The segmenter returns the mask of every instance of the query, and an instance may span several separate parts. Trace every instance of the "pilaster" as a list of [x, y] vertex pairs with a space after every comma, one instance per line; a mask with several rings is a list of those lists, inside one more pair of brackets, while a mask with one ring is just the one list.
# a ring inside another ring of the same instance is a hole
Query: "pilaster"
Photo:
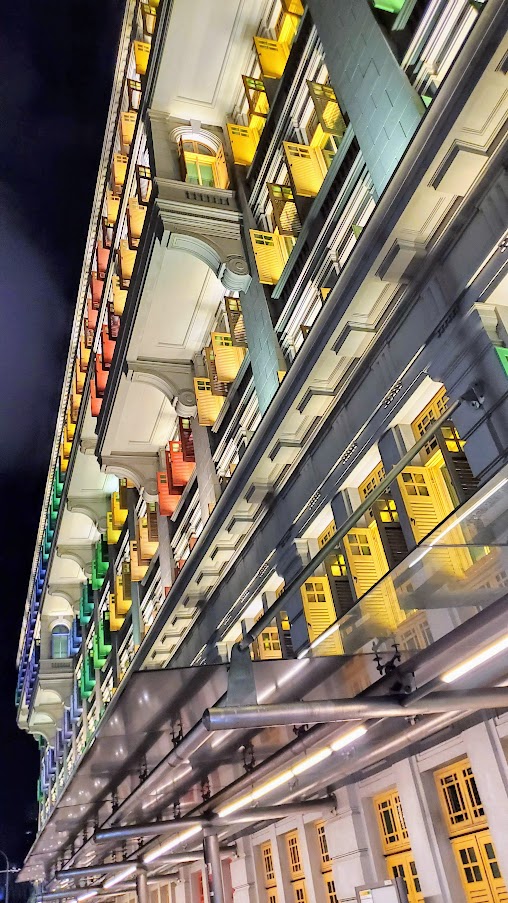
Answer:
[[248, 232], [252, 228], [256, 230], [257, 226], [247, 199], [244, 185], [239, 174], [238, 196], [243, 215], [245, 233], [244, 237], [250, 271], [253, 275], [249, 287], [241, 293], [241, 302], [254, 383], [261, 413], [264, 414], [280, 385], [279, 373], [286, 370], [286, 364], [274, 329], [266, 295], [257, 275], [257, 268]]
[[218, 477], [212, 455], [210, 440], [210, 434], [207, 428], [199, 424], [197, 417], [192, 420], [192, 430], [196, 468], [196, 473], [199, 491], [199, 498], [203, 524], [208, 518], [211, 510], [219, 498], [221, 493]]
[[[306, 540], [297, 539], [289, 542], [277, 550], [276, 570], [286, 584], [293, 580], [308, 562], [310, 557]], [[291, 593], [287, 599], [284, 607], [288, 615], [291, 626], [291, 636], [293, 648], [296, 654], [302, 646], [309, 642], [308, 629], [304, 611], [301, 593], [299, 589]]]
[[493, 475], [506, 460], [508, 444], [508, 380], [492, 339], [494, 326], [490, 307], [479, 303], [473, 304], [466, 314], [450, 316], [450, 323], [443, 326], [442, 340], [429, 368], [429, 376], [447, 385], [447, 393], [451, 400], [462, 398], [462, 402], [453, 415], [453, 420], [460, 434], [465, 440], [464, 450], [473, 473], [483, 482]]
[[327, 68], [340, 105], [347, 112], [372, 178], [377, 195], [381, 194], [397, 166], [418, 126], [425, 111], [424, 104], [398, 63], [379, 24], [367, 0], [309, 0], [308, 5], [324, 49]]
[[506, 884], [508, 880], [508, 764], [494, 722], [490, 719], [466, 730], [463, 734], [466, 749], [484, 809], [500, 869]]
[[447, 880], [446, 872], [440, 855], [433, 822], [424, 793], [421, 778], [414, 757], [410, 757], [393, 765], [392, 769], [404, 816], [423, 896], [427, 903], [453, 903], [453, 896]]
[[324, 824], [328, 848], [332, 863], [332, 870], [337, 898], [343, 903], [356, 903], [356, 895], [355, 888], [372, 882], [375, 877], [368, 853], [367, 841], [356, 790], [354, 786], [341, 789], [337, 816]]

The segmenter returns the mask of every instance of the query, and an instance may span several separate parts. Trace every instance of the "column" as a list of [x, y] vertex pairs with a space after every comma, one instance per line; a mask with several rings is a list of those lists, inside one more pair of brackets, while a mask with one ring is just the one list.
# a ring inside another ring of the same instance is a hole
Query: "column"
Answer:
[[356, 895], [355, 888], [375, 881], [375, 876], [369, 856], [365, 831], [358, 802], [356, 787], [350, 786], [339, 791], [339, 802], [338, 815], [324, 824], [328, 848], [332, 863], [332, 870], [337, 898], [343, 903], [356, 903]]
[[139, 868], [136, 874], [136, 883], [137, 899], [138, 903], [149, 903], [149, 894], [147, 876], [147, 871], [143, 868]]
[[[306, 540], [294, 540], [277, 550], [276, 570], [287, 586], [298, 574], [309, 561], [308, 545]], [[296, 589], [284, 602], [284, 609], [288, 615], [291, 627], [291, 636], [293, 648], [295, 654], [310, 640], [300, 590]]]
[[256, 264], [250, 239], [249, 230], [258, 228], [249, 206], [242, 174], [237, 166], [238, 191], [237, 193], [244, 220], [244, 241], [249, 268], [252, 275], [252, 280], [246, 292], [241, 292], [241, 303], [254, 382], [260, 410], [263, 415], [280, 386], [278, 371], [286, 371], [286, 364], [274, 329], [265, 291], [258, 278]]
[[441, 859], [436, 836], [434, 823], [425, 796], [421, 778], [414, 756], [394, 764], [392, 769], [404, 816], [423, 896], [427, 903], [453, 903], [455, 898], [449, 886], [445, 868]]
[[[410, 424], [402, 423], [386, 431], [379, 439], [378, 446], [386, 474], [404, 455], [415, 443], [415, 438]], [[460, 623], [460, 617], [455, 609], [425, 607], [426, 593], [422, 591], [414, 595], [415, 607], [426, 612], [426, 618], [434, 640], [446, 635]], [[403, 535], [409, 551], [416, 549], [416, 543], [408, 514], [396, 479], [390, 485], [390, 492], [395, 502]], [[425, 587], [427, 561], [415, 567], [414, 574], [415, 587], [419, 588], [419, 574], [423, 574], [423, 590]], [[416, 465], [421, 464], [418, 454], [412, 462]], [[428, 599], [432, 600], [432, 594], [428, 593]], [[434, 563], [430, 558], [430, 569]]]
[[211, 438], [209, 431], [206, 427], [200, 425], [196, 416], [191, 422], [194, 446], [196, 470], [202, 519], [205, 523], [209, 516], [211, 509], [219, 498], [221, 493], [218, 477], [212, 455], [212, 451], [210, 442]]
[[[174, 903], [191, 903], [191, 891], [190, 882], [188, 879], [187, 869], [184, 872], [184, 877], [182, 878], [174, 884]], [[180, 874], [182, 875], [182, 870], [180, 870]]]
[[474, 304], [466, 315], [457, 315], [443, 333], [429, 369], [429, 375], [445, 384], [450, 399], [462, 398], [463, 402], [453, 414], [453, 420], [461, 436], [466, 439], [464, 449], [473, 473], [483, 482], [493, 475], [505, 461], [508, 444], [508, 376], [501, 362], [492, 339], [492, 313], [488, 306], [481, 304]]
[[208, 883], [209, 903], [225, 903], [225, 899], [221, 864], [220, 851], [218, 835], [211, 829], [205, 829], [203, 840], [203, 846]]
[[231, 860], [230, 869], [232, 885], [233, 899], [234, 903], [256, 903], [255, 872], [251, 853], [245, 850], [246, 845], [244, 840], [240, 839], [237, 842], [238, 855]]
[[165, 594], [166, 588], [171, 587], [174, 579], [174, 561], [173, 550], [171, 545], [170, 524], [169, 518], [160, 514], [157, 508], [157, 521], [159, 544], [159, 561], [161, 585]]
[[[313, 864], [318, 865], [314, 857], [312, 857], [309, 848], [306, 826], [303, 817], [299, 817], [297, 826], [299, 839], [299, 844], [307, 894], [308, 903], [318, 903], [321, 899], [320, 891], [316, 892], [316, 884], [318, 877], [321, 885], [321, 874], [314, 871]], [[308, 830], [316, 830], [313, 823], [308, 823]]]
[[481, 723], [463, 732], [465, 746], [485, 812], [501, 872], [506, 884], [508, 884], [508, 770], [506, 758], [493, 720], [489, 720]]
[[400, 67], [371, 9], [367, 0], [308, 0], [308, 5], [324, 49], [327, 68], [340, 105], [347, 112], [373, 181], [376, 193], [380, 195], [394, 172], [420, 122], [425, 110], [423, 102]]
[[[378, 442], [378, 448], [384, 468], [386, 474], [398, 463], [415, 442], [410, 426], [405, 424], [397, 424], [396, 426], [386, 431], [380, 438]], [[396, 479], [390, 485], [390, 493], [395, 502], [402, 531], [408, 550], [414, 549], [416, 544], [408, 515]]]

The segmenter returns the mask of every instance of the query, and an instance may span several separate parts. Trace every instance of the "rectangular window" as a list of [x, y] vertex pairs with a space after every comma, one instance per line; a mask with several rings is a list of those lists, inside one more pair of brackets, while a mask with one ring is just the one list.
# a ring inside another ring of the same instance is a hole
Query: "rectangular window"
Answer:
[[390, 853], [396, 850], [407, 850], [411, 847], [398, 792], [394, 789], [375, 798], [374, 803], [384, 853]]
[[435, 773], [435, 778], [445, 818], [450, 836], [465, 833], [478, 827], [486, 825], [486, 817], [473, 773], [467, 758], [455, 764], [442, 769]]

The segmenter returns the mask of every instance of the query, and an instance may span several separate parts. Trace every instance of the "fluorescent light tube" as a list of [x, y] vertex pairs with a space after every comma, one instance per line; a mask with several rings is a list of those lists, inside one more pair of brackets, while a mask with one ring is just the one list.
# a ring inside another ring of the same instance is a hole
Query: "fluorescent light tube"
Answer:
[[339, 751], [367, 733], [367, 728], [363, 725], [359, 725], [359, 726], [337, 738], [331, 745], [332, 751]]
[[127, 867], [121, 871], [114, 875], [105, 882], [103, 886], [106, 890], [120, 883], [127, 878], [134, 874], [136, 870], [136, 864], [132, 864]]
[[143, 859], [146, 864], [150, 863], [179, 845], [202, 831], [202, 827], [199, 825], [192, 827], [172, 838], [172, 839], [149, 852]]
[[508, 650], [508, 634], [500, 639], [446, 672], [441, 676], [441, 680], [446, 683], [451, 683], [493, 658], [503, 651]]

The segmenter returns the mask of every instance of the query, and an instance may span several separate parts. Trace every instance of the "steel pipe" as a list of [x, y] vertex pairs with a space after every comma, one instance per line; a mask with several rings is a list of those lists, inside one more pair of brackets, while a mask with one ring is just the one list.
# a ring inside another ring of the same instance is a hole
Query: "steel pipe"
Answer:
[[461, 403], [460, 399], [451, 404], [443, 414], [431, 424], [425, 433], [394, 466], [356, 510], [337, 529], [334, 535], [320, 548], [318, 552], [311, 560], [289, 583], [281, 594], [239, 642], [239, 648], [244, 651], [268, 628], [276, 615], [287, 606], [287, 601], [293, 592], [299, 591], [303, 583], [315, 574], [316, 569], [336, 547], [339, 541], [344, 538], [349, 531], [355, 527], [362, 516], [371, 508], [373, 504], [390, 486], [403, 469], [409, 465], [417, 453], [426, 445], [428, 441], [451, 416]]
[[[327, 798], [308, 801], [301, 801], [297, 803], [285, 803], [275, 806], [262, 806], [228, 814], [227, 819], [227, 824], [235, 824], [250, 823], [265, 820], [270, 820], [288, 817], [288, 816], [313, 813], [320, 815], [335, 808], [335, 800], [332, 796]], [[221, 820], [215, 823], [219, 824], [224, 820]]]
[[[210, 903], [225, 903], [224, 887], [223, 883], [221, 862], [219, 846], [219, 840], [217, 834], [212, 832], [206, 833], [203, 838], [203, 847], [207, 876], [208, 874], [208, 895]], [[138, 903], [143, 903], [143, 901], [138, 901]]]
[[[63, 891], [44, 893], [36, 898], [37, 903], [69, 899], [76, 900], [77, 897], [92, 891], [97, 891], [97, 895], [101, 897], [112, 897], [119, 896], [127, 892], [136, 890], [137, 886], [137, 882], [129, 881], [107, 889], [100, 886], [86, 886], [69, 888]], [[175, 880], [179, 878], [179, 872], [173, 872], [165, 874], [155, 875], [146, 878], [149, 886], [156, 884], [162, 881]]]
[[404, 717], [442, 712], [460, 712], [475, 711], [485, 708], [508, 708], [508, 687], [472, 689], [465, 691], [441, 691], [412, 701], [411, 696], [394, 698], [365, 697], [359, 698], [289, 703], [285, 704], [221, 707], [211, 708], [204, 713], [203, 722], [208, 730], [229, 730], [235, 728], [259, 728], [269, 726], [324, 723], [384, 717]]
[[178, 831], [190, 826], [204, 826], [210, 824], [210, 818], [200, 817], [186, 817], [169, 821], [165, 821], [142, 823], [138, 825], [122, 826], [117, 826], [110, 828], [105, 828], [97, 831], [94, 836], [95, 842], [102, 842], [114, 839], [122, 839], [130, 837], [153, 836], [174, 831]]
[[[175, 830], [179, 831], [190, 826], [212, 827], [219, 823], [216, 813], [211, 812], [205, 817], [184, 817], [176, 820], [155, 822], [109, 828], [97, 831], [95, 838], [98, 842], [114, 839], [122, 839], [141, 836], [158, 836]], [[281, 818], [304, 811], [322, 813], [334, 801], [329, 799], [318, 800], [272, 807], [268, 806], [242, 813], [234, 813], [227, 821], [238, 823], [249, 822], [265, 819]], [[67, 877], [71, 875], [73, 871], [83, 874], [100, 874], [103, 867], [92, 867], [91, 873], [86, 870], [71, 870], [59, 873]], [[200, 858], [200, 854], [174, 854], [174, 862], [182, 861], [183, 856], [190, 856], [190, 860]], [[124, 862], [121, 867], [125, 868], [130, 862]]]
[[66, 869], [58, 871], [55, 876], [57, 880], [62, 880], [68, 878], [78, 878], [103, 874], [110, 874], [124, 870], [129, 863], [124, 861], [115, 863], [107, 863], [99, 865]]
[[[103, 874], [110, 874], [125, 869], [130, 863], [128, 860], [122, 862], [66, 869], [58, 871], [55, 876], [57, 880], [62, 880], [66, 878], [78, 878]], [[158, 865], [176, 865], [193, 862], [203, 857], [201, 852], [191, 853], [183, 852], [180, 854], [169, 854], [159, 860]]]
[[148, 881], [146, 868], [140, 868], [137, 870], [135, 885], [136, 883], [137, 903], [150, 903], [150, 900], [148, 886]]

